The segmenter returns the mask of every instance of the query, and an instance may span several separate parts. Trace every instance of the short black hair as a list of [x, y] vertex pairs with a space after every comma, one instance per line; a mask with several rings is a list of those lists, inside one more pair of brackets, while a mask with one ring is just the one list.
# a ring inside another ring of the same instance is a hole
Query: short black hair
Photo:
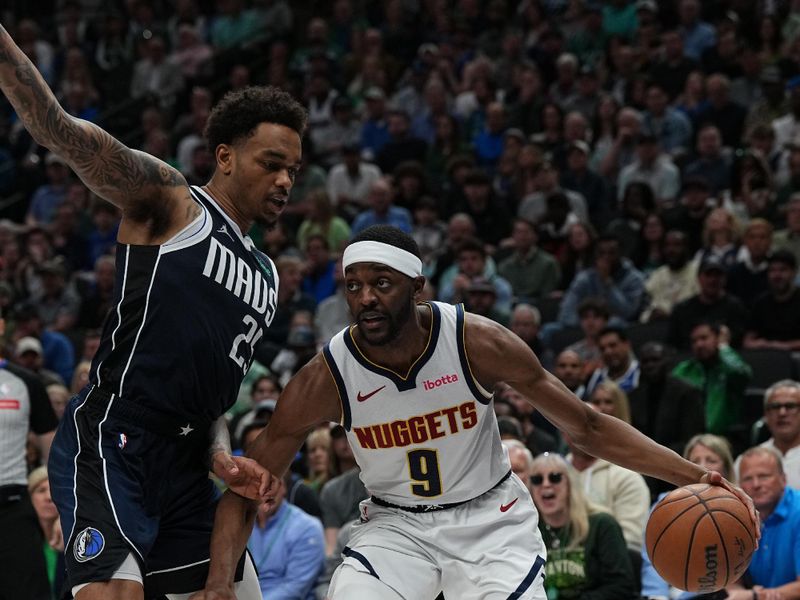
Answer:
[[772, 253], [768, 258], [768, 264], [777, 263], [781, 263], [793, 269], [797, 269], [797, 260], [795, 256], [790, 250], [780, 249]]
[[418, 258], [421, 258], [419, 248], [416, 242], [412, 237], [396, 227], [388, 225], [372, 225], [356, 235], [351, 239], [350, 244], [363, 241], [372, 241], [384, 243], [406, 251], [412, 254]]
[[521, 423], [516, 417], [503, 415], [496, 417], [498, 429], [501, 436], [505, 435], [509, 435], [515, 439], [522, 440], [523, 434]]
[[466, 251], [477, 252], [484, 258], [487, 256], [486, 249], [483, 242], [476, 237], [468, 237], [460, 243], [456, 249], [456, 256], [458, 257], [461, 253]]
[[580, 318], [592, 311], [594, 314], [607, 320], [610, 318], [610, 312], [607, 305], [603, 299], [595, 297], [588, 297], [579, 304], [577, 311]]
[[307, 110], [287, 92], [271, 86], [253, 86], [227, 93], [216, 105], [209, 116], [204, 133], [209, 149], [213, 154], [221, 143], [231, 145], [251, 135], [260, 123], [271, 123], [285, 126], [295, 131], [302, 139], [307, 123]]
[[690, 331], [690, 334], [700, 327], [708, 327], [715, 335], [719, 336], [721, 333], [721, 325], [718, 321], [706, 319], [700, 319], [692, 324]]
[[623, 327], [617, 326], [607, 326], [599, 331], [597, 338], [599, 339], [607, 335], [613, 334], [618, 336], [619, 339], [624, 342], [629, 342], [629, 337], [627, 333]]

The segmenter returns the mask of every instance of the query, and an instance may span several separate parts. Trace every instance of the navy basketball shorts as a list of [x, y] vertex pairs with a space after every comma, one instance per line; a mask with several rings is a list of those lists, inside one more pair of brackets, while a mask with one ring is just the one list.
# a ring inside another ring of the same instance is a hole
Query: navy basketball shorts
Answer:
[[208, 476], [207, 455], [209, 440], [208, 424], [187, 423], [182, 425], [167, 419], [155, 419], [153, 414], [134, 414], [139, 408], [115, 396], [89, 386], [70, 401], [55, 436], [49, 459], [49, 474], [52, 498], [58, 508], [64, 535], [67, 570], [67, 588], [96, 581], [108, 581], [130, 553], [138, 560], [148, 594], [189, 593], [203, 588], [208, 568], [210, 536], [219, 492]]

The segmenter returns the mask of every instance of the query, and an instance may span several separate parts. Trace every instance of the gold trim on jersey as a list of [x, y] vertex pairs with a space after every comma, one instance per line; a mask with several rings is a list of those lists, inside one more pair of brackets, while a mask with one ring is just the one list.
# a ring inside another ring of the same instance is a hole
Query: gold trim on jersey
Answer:
[[471, 378], [477, 389], [486, 400], [491, 400], [493, 397], [493, 393], [488, 391], [478, 380], [473, 373], [466, 342], [466, 316], [467, 312], [462, 302], [459, 305], [461, 308], [463, 315], [461, 326], [461, 345], [463, 349], [466, 364], [468, 371], [467, 375]]
[[425, 346], [423, 350], [410, 366], [404, 376], [389, 368], [372, 361], [361, 351], [353, 335], [353, 331], [357, 325], [351, 325], [348, 329], [348, 334], [354, 347], [364, 361], [377, 368], [393, 374], [404, 381], [408, 381], [415, 367], [426, 355], [430, 346], [432, 339], [434, 327], [433, 319], [435, 319], [434, 310], [428, 302], [422, 302], [429, 310], [431, 314], [431, 321], [428, 333], [428, 338]]
[[345, 428], [345, 422], [346, 414], [345, 410], [344, 401], [341, 395], [337, 381], [336, 377], [333, 372], [330, 365], [328, 364], [328, 360], [326, 355], [322, 352], [322, 357], [324, 362], [333, 382], [336, 389], [338, 399], [340, 403], [341, 413], [339, 424]]

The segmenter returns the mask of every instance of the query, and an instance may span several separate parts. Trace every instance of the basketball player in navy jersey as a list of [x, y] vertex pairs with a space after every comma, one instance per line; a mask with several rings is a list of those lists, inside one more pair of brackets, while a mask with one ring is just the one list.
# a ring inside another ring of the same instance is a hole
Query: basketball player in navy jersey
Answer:
[[[256, 440], [250, 454], [274, 474], [284, 473], [309, 432], [322, 421], [338, 421], [344, 426], [371, 498], [362, 502], [360, 523], [353, 528], [343, 561], [332, 580], [328, 595], [334, 600], [427, 600], [443, 591], [446, 599], [546, 599], [542, 583], [546, 553], [537, 529], [537, 514], [526, 486], [511, 473], [507, 453], [502, 449], [489, 391], [501, 380], [515, 387], [586, 452], [679, 485], [708, 481], [735, 490], [757, 520], [750, 499], [718, 475], [687, 461], [617, 419], [599, 413], [570, 393], [555, 377], [545, 371], [527, 345], [509, 330], [486, 318], [464, 312], [463, 308], [436, 302], [417, 303], [424, 285], [419, 252], [411, 237], [390, 226], [373, 226], [355, 237], [343, 252], [344, 285], [354, 324], [334, 336], [328, 345], [287, 384], [267, 429]], [[234, 569], [249, 536], [257, 504], [234, 494], [226, 494], [219, 504], [211, 550], [212, 562], [205, 592], [192, 599], [231, 599]]]
[[[274, 265], [245, 234], [255, 220], [271, 226], [283, 210], [301, 160], [301, 138], [306, 122], [305, 110], [288, 95], [272, 88], [251, 88], [226, 96], [212, 111], [205, 134], [218, 163], [211, 181], [204, 187], [190, 187], [178, 171], [150, 155], [126, 147], [102, 129], [66, 113], [29, 60], [0, 25], [0, 88], [35, 141], [61, 156], [90, 189], [122, 210], [116, 254], [115, 304], [104, 325], [103, 338], [93, 363], [89, 385], [69, 403], [53, 444], [49, 464], [52, 497], [58, 507], [65, 540], [68, 587], [79, 600], [108, 599], [134, 600], [164, 594], [177, 599], [204, 587], [217, 490], [208, 477], [210, 445], [214, 470], [223, 476], [234, 491], [253, 498], [265, 495], [269, 475], [253, 461], [230, 459], [223, 414], [234, 402], [242, 379], [253, 359], [253, 350], [275, 315], [278, 281]], [[261, 598], [251, 563], [238, 559], [239, 598]]]

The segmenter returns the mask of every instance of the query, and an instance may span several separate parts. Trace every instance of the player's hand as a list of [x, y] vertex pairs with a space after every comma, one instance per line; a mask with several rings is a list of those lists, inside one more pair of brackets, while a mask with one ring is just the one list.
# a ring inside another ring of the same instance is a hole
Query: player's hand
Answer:
[[256, 461], [247, 457], [233, 456], [224, 451], [215, 452], [212, 458], [212, 469], [215, 475], [219, 478], [236, 494], [252, 500], [266, 500], [277, 481], [273, 476]]
[[214, 587], [213, 589], [208, 587], [204, 590], [195, 593], [190, 596], [188, 600], [236, 600], [236, 595], [233, 589], [229, 586], [226, 588], [220, 588]]
[[752, 500], [742, 489], [734, 485], [724, 478], [719, 472], [713, 471], [707, 471], [700, 480], [701, 483], [706, 483], [720, 486], [735, 494], [745, 505], [748, 509], [752, 521], [754, 525], [755, 539], [755, 547], [758, 548], [761, 532], [760, 519]]

